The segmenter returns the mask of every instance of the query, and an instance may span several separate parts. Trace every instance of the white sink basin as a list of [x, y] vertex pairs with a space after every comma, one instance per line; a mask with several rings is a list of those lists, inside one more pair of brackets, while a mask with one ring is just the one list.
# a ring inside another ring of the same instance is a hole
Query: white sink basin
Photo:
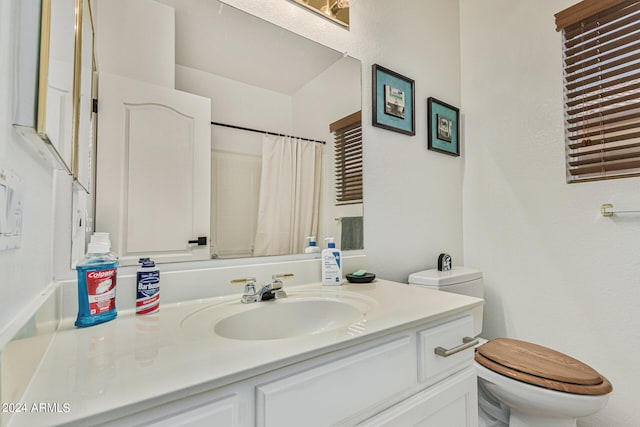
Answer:
[[336, 330], [342, 328], [349, 333], [360, 333], [366, 324], [366, 314], [375, 301], [371, 299], [352, 292], [325, 292], [315, 291], [288, 292], [290, 297], [282, 299], [243, 304], [236, 299], [207, 307], [190, 314], [182, 321], [181, 326], [189, 331], [215, 335], [229, 339], [242, 340], [269, 340], [293, 338]]

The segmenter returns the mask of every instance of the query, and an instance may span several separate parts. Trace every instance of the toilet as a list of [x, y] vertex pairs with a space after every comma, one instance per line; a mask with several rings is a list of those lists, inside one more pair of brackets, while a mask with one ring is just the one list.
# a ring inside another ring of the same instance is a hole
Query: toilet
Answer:
[[[529, 342], [506, 338], [500, 338], [489, 341], [482, 340], [475, 353], [475, 366], [478, 379], [479, 410], [480, 426], [541, 427], [575, 427], [577, 419], [596, 413], [606, 405], [612, 388], [608, 380], [586, 364], [557, 351]], [[409, 284], [482, 298], [484, 294], [481, 271], [464, 267], [453, 267], [450, 271], [426, 270], [409, 275]], [[473, 312], [476, 336], [479, 337], [482, 326], [482, 306]]]

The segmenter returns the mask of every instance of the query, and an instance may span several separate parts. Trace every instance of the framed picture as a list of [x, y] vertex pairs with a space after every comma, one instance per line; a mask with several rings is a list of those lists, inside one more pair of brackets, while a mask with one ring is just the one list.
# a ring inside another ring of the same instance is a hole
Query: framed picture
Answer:
[[427, 101], [428, 105], [428, 149], [454, 156], [460, 156], [459, 133], [459, 109], [436, 99], [430, 96]]
[[414, 81], [399, 74], [376, 64], [372, 66], [372, 94], [373, 126], [410, 135], [415, 135], [415, 104], [414, 100], [415, 96]]

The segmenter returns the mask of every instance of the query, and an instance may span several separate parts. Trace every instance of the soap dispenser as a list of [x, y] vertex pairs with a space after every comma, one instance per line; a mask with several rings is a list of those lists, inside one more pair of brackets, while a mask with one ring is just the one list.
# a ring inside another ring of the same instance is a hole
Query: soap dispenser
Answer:
[[310, 236], [306, 238], [307, 242], [307, 247], [306, 247], [304, 252], [307, 253], [317, 253], [321, 252], [321, 248], [317, 246], [316, 241], [316, 237], [314, 236]]
[[322, 251], [321, 261], [322, 269], [322, 281], [323, 285], [341, 285], [342, 277], [341, 250], [335, 247], [334, 237], [325, 238], [328, 242], [328, 247]]

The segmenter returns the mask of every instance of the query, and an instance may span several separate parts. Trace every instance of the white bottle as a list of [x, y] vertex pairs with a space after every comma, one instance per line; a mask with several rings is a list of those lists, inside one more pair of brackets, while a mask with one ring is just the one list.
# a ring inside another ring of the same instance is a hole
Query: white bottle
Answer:
[[335, 247], [334, 237], [324, 239], [328, 241], [328, 247], [322, 251], [321, 261], [322, 271], [322, 281], [323, 285], [341, 285], [342, 279], [341, 250]]
[[321, 252], [321, 248], [317, 246], [316, 242], [316, 238], [315, 236], [311, 236], [306, 238], [308, 242], [308, 246], [306, 247], [304, 252], [307, 253], [317, 253]]

